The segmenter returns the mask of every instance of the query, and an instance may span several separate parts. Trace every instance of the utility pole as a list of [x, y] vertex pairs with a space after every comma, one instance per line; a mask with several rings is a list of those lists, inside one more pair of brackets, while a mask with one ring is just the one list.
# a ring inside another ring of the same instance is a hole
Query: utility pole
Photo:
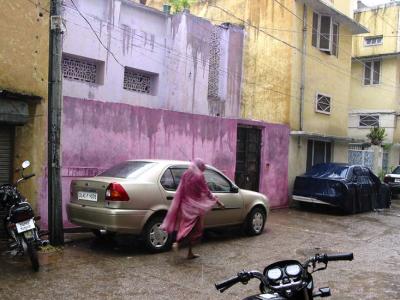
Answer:
[[60, 169], [60, 144], [62, 101], [62, 73], [61, 69], [62, 57], [62, 30], [61, 7], [61, 0], [51, 0], [50, 5], [50, 25], [49, 48], [49, 61], [48, 112], [48, 208], [49, 236], [50, 242], [53, 246], [62, 245], [64, 241], [62, 211], [62, 201]]

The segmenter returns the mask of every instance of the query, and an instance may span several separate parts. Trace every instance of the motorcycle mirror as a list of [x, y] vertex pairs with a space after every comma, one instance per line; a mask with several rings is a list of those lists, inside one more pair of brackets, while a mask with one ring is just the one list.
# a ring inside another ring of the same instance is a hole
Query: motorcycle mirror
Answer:
[[30, 165], [30, 161], [27, 160], [22, 163], [22, 168], [25, 169], [29, 167]]

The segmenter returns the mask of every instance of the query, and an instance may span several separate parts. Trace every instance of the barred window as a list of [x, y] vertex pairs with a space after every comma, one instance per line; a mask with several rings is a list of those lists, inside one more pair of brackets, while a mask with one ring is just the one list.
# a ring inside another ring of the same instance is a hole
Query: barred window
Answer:
[[127, 68], [125, 68], [124, 75], [124, 79], [123, 88], [129, 90], [133, 91], [147, 94], [151, 94], [152, 90], [152, 81], [154, 78], [154, 76], [131, 69]]
[[62, 67], [63, 77], [66, 78], [85, 82], [96, 83], [97, 74], [98, 70], [96, 63], [91, 61], [87, 61], [87, 60], [68, 57], [63, 57], [62, 63]]
[[331, 110], [331, 97], [321, 94], [317, 94], [316, 97], [316, 111], [321, 113], [330, 114]]
[[379, 115], [360, 115], [359, 126], [362, 127], [379, 127]]

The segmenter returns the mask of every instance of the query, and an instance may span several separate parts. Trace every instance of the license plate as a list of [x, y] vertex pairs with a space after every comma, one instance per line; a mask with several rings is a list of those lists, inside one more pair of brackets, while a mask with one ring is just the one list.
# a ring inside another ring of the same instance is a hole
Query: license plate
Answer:
[[16, 224], [17, 232], [20, 233], [36, 228], [35, 227], [33, 219], [31, 219], [29, 220], [17, 223]]
[[395, 182], [398, 183], [400, 182], [400, 179], [395, 179]]
[[78, 200], [92, 201], [97, 202], [97, 193], [91, 192], [87, 192], [79, 191], [78, 194]]

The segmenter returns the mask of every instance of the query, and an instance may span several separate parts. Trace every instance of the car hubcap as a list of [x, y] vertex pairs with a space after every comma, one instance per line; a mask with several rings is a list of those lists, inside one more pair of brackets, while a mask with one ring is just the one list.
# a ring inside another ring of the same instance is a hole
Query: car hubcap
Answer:
[[168, 234], [164, 231], [160, 229], [160, 227], [161, 223], [158, 223], [154, 224], [150, 231], [150, 241], [152, 245], [156, 248], [160, 248], [164, 246], [168, 238]]
[[254, 231], [257, 233], [258, 233], [262, 230], [263, 224], [263, 217], [262, 213], [258, 212], [256, 212], [253, 217], [252, 223]]

